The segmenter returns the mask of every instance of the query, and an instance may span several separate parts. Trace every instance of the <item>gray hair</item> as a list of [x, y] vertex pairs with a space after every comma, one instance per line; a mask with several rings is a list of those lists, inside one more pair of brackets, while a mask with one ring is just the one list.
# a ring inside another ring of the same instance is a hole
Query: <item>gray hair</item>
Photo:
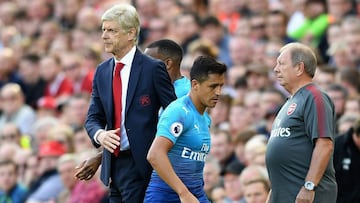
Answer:
[[293, 67], [302, 62], [304, 65], [305, 71], [309, 76], [314, 77], [317, 65], [317, 61], [316, 56], [313, 50], [309, 47], [303, 44], [296, 42], [295, 43], [291, 43], [287, 44], [280, 49], [280, 52], [284, 52], [285, 50], [289, 50], [291, 58], [292, 63]]
[[140, 22], [138, 14], [136, 10], [132, 5], [128, 4], [118, 4], [105, 11], [106, 12], [102, 15], [101, 20], [102, 22], [107, 21], [116, 21], [121, 27], [125, 32], [128, 32], [135, 27], [136, 31], [135, 44], [139, 43], [138, 42], [140, 30]]

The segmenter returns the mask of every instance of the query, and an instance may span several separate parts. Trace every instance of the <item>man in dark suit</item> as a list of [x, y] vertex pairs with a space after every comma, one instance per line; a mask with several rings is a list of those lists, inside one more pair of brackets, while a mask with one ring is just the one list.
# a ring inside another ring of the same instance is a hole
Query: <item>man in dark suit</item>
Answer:
[[[115, 56], [105, 61], [98, 66], [94, 77], [92, 95], [85, 127], [93, 143], [97, 147], [104, 146], [102, 161], [101, 179], [105, 185], [110, 185], [110, 202], [142, 202], [152, 169], [145, 156], [155, 136], [159, 107], [165, 107], [176, 98], [172, 84], [164, 64], [141, 53], [136, 46], [139, 34], [140, 25], [138, 15], [134, 7], [127, 4], [120, 4], [112, 7], [105, 12], [101, 18], [105, 51]], [[120, 72], [120, 87], [113, 83], [116, 77], [114, 74], [119, 62], [124, 65]], [[118, 91], [112, 92], [118, 87]]]

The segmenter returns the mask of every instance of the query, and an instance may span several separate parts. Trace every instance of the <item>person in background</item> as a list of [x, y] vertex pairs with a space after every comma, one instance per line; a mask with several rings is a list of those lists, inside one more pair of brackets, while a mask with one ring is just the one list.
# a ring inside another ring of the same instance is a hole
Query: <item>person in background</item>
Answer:
[[[58, 171], [61, 177], [61, 179], [65, 187], [61, 194], [59, 196], [57, 200], [58, 203], [79, 203], [83, 202], [92, 203], [99, 203], [106, 195], [106, 189], [102, 185], [99, 179], [94, 179], [90, 181], [86, 182], [80, 181], [76, 179], [73, 175], [75, 171], [75, 167], [77, 164], [77, 157], [83, 154], [72, 154], [68, 153], [61, 156], [58, 161], [57, 166]], [[88, 151], [85, 153], [93, 153]]]
[[225, 197], [223, 198], [223, 202], [226, 203], [245, 203], [245, 200], [243, 192], [243, 188], [239, 177], [244, 167], [241, 163], [237, 162], [231, 162], [225, 169], [223, 176], [224, 187], [225, 193]]
[[337, 69], [334, 68], [328, 65], [321, 65], [320, 67], [319, 65], [315, 73], [313, 81], [316, 84], [325, 90], [329, 88], [333, 83], [336, 83], [336, 77]]
[[220, 174], [221, 171], [219, 170], [221, 169], [219, 164], [218, 161], [211, 156], [207, 156], [205, 161], [204, 170], [203, 177], [204, 175], [204, 189], [208, 199], [212, 202], [212, 198], [211, 194], [214, 189], [215, 188], [221, 186], [222, 182], [222, 178]]
[[56, 200], [56, 202], [61, 203], [67, 203], [69, 202], [72, 191], [76, 184], [78, 180], [75, 178], [73, 176], [76, 164], [76, 160], [73, 154], [68, 153], [63, 155], [58, 159], [57, 166], [57, 170], [60, 176], [61, 180], [64, 186], [63, 190], [60, 193]]
[[344, 115], [340, 117], [336, 124], [337, 130], [337, 131], [336, 135], [338, 136], [346, 133], [353, 126], [356, 121], [360, 116], [358, 115], [348, 114], [344, 114]]
[[38, 120], [45, 117], [52, 117], [57, 118], [58, 116], [58, 105], [56, 100], [57, 99], [51, 96], [42, 96], [44, 97], [40, 97], [37, 101], [36, 110], [36, 114], [37, 120]]
[[270, 202], [325, 202], [334, 203], [336, 199], [337, 187], [335, 177], [335, 171], [333, 165], [333, 154], [335, 134], [335, 110], [334, 105], [330, 98], [325, 92], [311, 81], [315, 73], [317, 63], [317, 59], [312, 49], [305, 45], [300, 43], [289, 43], [281, 48], [279, 57], [277, 59], [277, 64], [274, 68], [275, 75], [280, 84], [292, 95], [282, 107], [275, 119], [269, 140], [267, 145], [266, 156], [266, 164], [272, 188], [269, 198]]
[[326, 12], [326, 2], [323, 0], [305, 0], [305, 8], [304, 12], [305, 16], [305, 21], [295, 30], [289, 34], [290, 37], [296, 40], [304, 43], [317, 48], [319, 44], [322, 37], [326, 35], [326, 30], [329, 24], [333, 23], [334, 19]]
[[244, 195], [246, 203], [265, 203], [269, 192], [270, 190], [270, 184], [268, 180], [264, 179], [256, 179], [246, 183], [243, 188], [244, 192]]
[[231, 60], [229, 54], [229, 41], [230, 37], [226, 31], [226, 29], [222, 23], [220, 22], [216, 16], [210, 16], [212, 15], [204, 17], [201, 21], [200, 26], [201, 26], [200, 33], [200, 38], [204, 40], [208, 40], [212, 42], [219, 48], [219, 52], [217, 58], [220, 61], [224, 62], [227, 66], [231, 66]]
[[167, 71], [174, 86], [176, 96], [179, 98], [189, 93], [190, 89], [190, 80], [182, 75], [180, 71], [180, 66], [183, 56], [183, 52], [181, 47], [175, 42], [171, 40], [165, 39], [155, 41], [149, 44], [145, 50], [144, 53], [154, 58], [159, 59], [165, 63]]
[[59, 173], [57, 171], [57, 162], [60, 156], [66, 153], [65, 148], [62, 144], [56, 141], [46, 141], [41, 143], [39, 148], [38, 157], [38, 177], [36, 177], [30, 185], [28, 195], [25, 203], [38, 203], [47, 202], [51, 200], [55, 200], [59, 195], [62, 190], [63, 190], [64, 186], [61, 181]]
[[67, 78], [66, 78], [61, 66], [61, 61], [59, 57], [57, 56], [52, 56], [48, 55], [43, 57], [42, 57], [39, 63], [40, 69], [40, 75], [46, 82], [45, 88], [43, 97], [44, 96], [50, 96], [55, 97], [58, 101], [62, 101], [62, 99], [66, 98], [72, 94], [73, 92], [73, 83]]
[[268, 14], [266, 18], [265, 28], [266, 36], [267, 40], [272, 41], [278, 42], [286, 44], [287, 43], [294, 42], [295, 40], [291, 38], [287, 35], [286, 28], [288, 24], [288, 17], [285, 11], [275, 10], [271, 10]]
[[221, 89], [224, 84], [226, 65], [217, 61], [213, 58], [208, 56], [200, 56], [195, 61], [191, 69], [190, 75], [191, 79], [191, 90], [189, 95], [180, 98], [169, 105], [164, 111], [159, 120], [156, 136], [148, 152], [147, 159], [154, 168], [149, 185], [146, 192], [144, 202], [148, 203], [155, 202], [180, 202], [185, 203], [200, 202], [204, 203], [209, 202], [204, 191], [203, 170], [206, 156], [210, 150], [210, 125], [211, 121], [206, 109], [214, 107], [221, 93]]
[[357, 119], [352, 126], [346, 133], [339, 136], [335, 139], [334, 158], [334, 164], [336, 175], [336, 179], [338, 186], [338, 190], [337, 203], [360, 202], [360, 192], [359, 194], [360, 186], [360, 175], [358, 172], [360, 169], [360, 119]]
[[[16, 52], [17, 51], [12, 48], [8, 47], [2, 47], [2, 49], [0, 49], [0, 61], [3, 61], [0, 65], [0, 88], [9, 83], [14, 83], [19, 85], [23, 90], [24, 86], [24, 82], [17, 72], [17, 62], [18, 64]], [[3, 37], [2, 35], [1, 41], [3, 44], [5, 40]]]
[[0, 93], [1, 107], [2, 113], [0, 116], [0, 129], [3, 128], [6, 123], [11, 122], [15, 123], [19, 127], [22, 134], [30, 135], [32, 131], [32, 127], [36, 119], [36, 114], [34, 110], [30, 106], [25, 103], [25, 97], [20, 85], [13, 83], [8, 83], [0, 89]]
[[30, 136], [26, 135], [23, 135], [20, 130], [20, 128], [14, 123], [10, 122], [5, 124], [4, 125], [0, 130], [0, 145], [5, 145], [10, 143], [14, 143], [21, 147], [23, 149], [30, 149], [31, 147], [31, 140]]
[[334, 104], [335, 108], [336, 118], [336, 120], [340, 119], [340, 118], [344, 113], [345, 107], [345, 103], [348, 97], [348, 91], [343, 85], [336, 83], [332, 84], [330, 84], [325, 90], [327, 94], [331, 99]]
[[21, 57], [19, 64], [19, 75], [22, 79], [25, 87], [24, 90], [26, 100], [25, 100], [27, 104], [36, 109], [37, 105], [36, 105], [38, 100], [43, 96], [45, 90], [45, 86], [46, 84], [43, 78], [40, 77], [40, 70], [39, 68], [40, 56], [36, 54], [27, 54]]
[[64, 73], [66, 78], [72, 82], [73, 86], [73, 94], [78, 93], [82, 93], [89, 94], [90, 96], [92, 89], [92, 82], [94, 74], [95, 69], [91, 67], [91, 68], [84, 65], [85, 57], [82, 55], [75, 52], [70, 52], [72, 53], [66, 53], [61, 56], [61, 62], [62, 70]]
[[163, 63], [143, 54], [137, 47], [140, 25], [138, 14], [135, 8], [129, 4], [116, 4], [105, 11], [101, 18], [102, 26], [102, 39], [104, 43], [105, 52], [114, 55], [97, 66], [94, 77], [91, 98], [85, 125], [88, 135], [95, 147], [103, 146], [101, 174], [103, 184], [110, 187], [110, 193], [109, 202], [143, 202], [145, 191], [149, 181], [152, 169], [146, 159], [146, 155], [155, 135], [159, 109], [164, 108], [171, 102], [177, 98], [169, 76]]
[[27, 192], [27, 188], [23, 185], [17, 182], [17, 167], [16, 163], [10, 160], [1, 160], [0, 163], [0, 203], [23, 203], [25, 200]]
[[234, 152], [234, 148], [232, 144], [232, 140], [231, 136], [227, 130], [223, 130], [213, 129], [211, 133], [211, 148], [210, 153], [214, 159], [216, 159], [220, 165], [221, 170], [220, 174], [223, 175], [224, 172], [226, 167], [231, 163], [237, 160]]

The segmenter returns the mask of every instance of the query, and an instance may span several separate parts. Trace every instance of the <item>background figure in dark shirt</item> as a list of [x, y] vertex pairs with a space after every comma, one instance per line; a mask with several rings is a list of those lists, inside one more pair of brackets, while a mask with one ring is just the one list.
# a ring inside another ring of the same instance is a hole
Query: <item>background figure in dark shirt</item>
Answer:
[[335, 139], [334, 160], [334, 164], [336, 175], [336, 180], [338, 184], [338, 192], [337, 203], [360, 202], [360, 164], [360, 119], [358, 119], [350, 130], [344, 134], [339, 136]]
[[40, 77], [40, 71], [39, 66], [40, 58], [38, 55], [34, 54], [27, 54], [22, 57], [19, 64], [19, 74], [22, 79], [24, 83], [25, 88], [24, 91], [26, 100], [26, 104], [27, 104], [34, 108], [37, 108], [37, 102], [44, 94], [46, 84], [45, 80]]

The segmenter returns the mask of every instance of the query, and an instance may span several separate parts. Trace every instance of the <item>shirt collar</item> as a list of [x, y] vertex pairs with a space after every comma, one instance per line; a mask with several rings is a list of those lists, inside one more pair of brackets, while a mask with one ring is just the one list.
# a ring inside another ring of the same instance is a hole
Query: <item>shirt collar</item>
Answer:
[[116, 59], [114, 56], [115, 62], [115, 63], [120, 62], [126, 66], [131, 66], [133, 60], [135, 55], [136, 50], [136, 46], [133, 46], [131, 50], [121, 59], [119, 60], [121, 61], [116, 60]]

